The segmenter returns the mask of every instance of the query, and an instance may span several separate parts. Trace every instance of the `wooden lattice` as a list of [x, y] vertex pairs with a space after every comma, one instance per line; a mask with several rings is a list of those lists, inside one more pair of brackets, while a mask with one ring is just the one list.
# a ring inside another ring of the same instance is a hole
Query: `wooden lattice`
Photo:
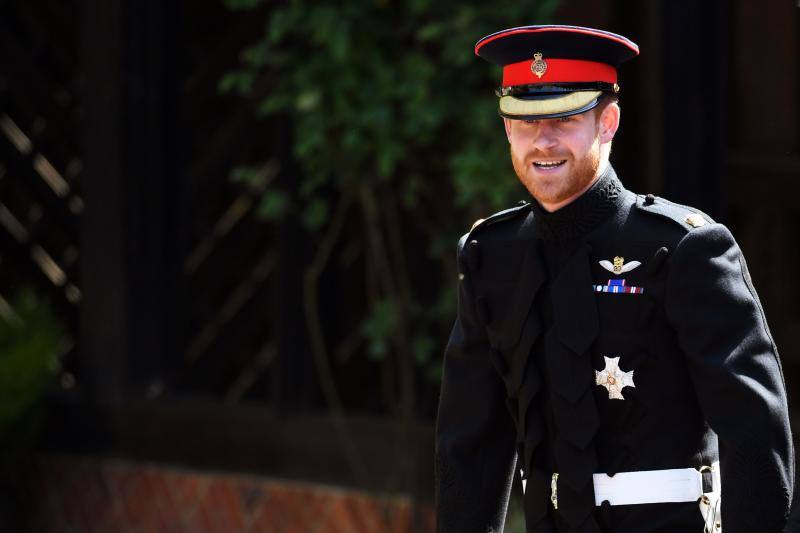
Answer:
[[[0, 62], [4, 67], [0, 72], [0, 301], [7, 302], [23, 287], [32, 286], [55, 307], [74, 338], [77, 330], [78, 307], [82, 298], [79, 270], [80, 251], [78, 229], [84, 206], [80, 189], [81, 160], [77, 147], [79, 110], [75, 90], [75, 55], [74, 2], [32, 3], [19, 1], [6, 3], [0, 22]], [[69, 385], [73, 380], [68, 368], [61, 381]]]

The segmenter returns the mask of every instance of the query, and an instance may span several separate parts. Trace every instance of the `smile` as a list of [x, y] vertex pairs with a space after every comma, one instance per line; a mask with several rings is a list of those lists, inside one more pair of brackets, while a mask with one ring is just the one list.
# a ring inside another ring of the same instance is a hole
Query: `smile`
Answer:
[[552, 169], [562, 166], [567, 160], [561, 160], [559, 161], [536, 161], [532, 163], [537, 169], [541, 169], [545, 170]]

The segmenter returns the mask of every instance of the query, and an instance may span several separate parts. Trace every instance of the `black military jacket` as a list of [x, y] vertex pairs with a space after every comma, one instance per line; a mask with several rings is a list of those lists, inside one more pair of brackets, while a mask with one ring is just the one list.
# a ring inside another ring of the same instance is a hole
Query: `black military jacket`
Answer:
[[[610, 165], [598, 181], [576, 201], [550, 214], [534, 203], [496, 214], [475, 227], [458, 243], [459, 293], [458, 316], [445, 353], [444, 372], [436, 431], [437, 520], [439, 533], [502, 532], [515, 463], [527, 481], [524, 504], [527, 532], [702, 533], [705, 525], [697, 502], [595, 506], [592, 474], [697, 467], [720, 461], [724, 533], [781, 533], [792, 497], [794, 459], [781, 363], [743, 257], [729, 230], [698, 211], [651, 196], [638, 196], [624, 189]], [[605, 369], [607, 358], [617, 358], [620, 371], [633, 372], [634, 385], [622, 388], [623, 399], [612, 399], [606, 387], [595, 384], [596, 373]], [[558, 471], [558, 510], [551, 505], [551, 476]]]

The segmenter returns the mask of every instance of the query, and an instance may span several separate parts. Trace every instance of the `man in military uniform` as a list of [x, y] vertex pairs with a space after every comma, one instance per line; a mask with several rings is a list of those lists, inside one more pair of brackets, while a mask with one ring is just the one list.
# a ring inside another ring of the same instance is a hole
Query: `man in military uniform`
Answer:
[[728, 229], [700, 211], [650, 195], [637, 195], [625, 189], [608, 161], [611, 143], [619, 123], [617, 66], [638, 54], [638, 46], [622, 36], [592, 29], [567, 26], [532, 26], [500, 31], [478, 41], [475, 54], [503, 67], [503, 82], [498, 95], [514, 169], [534, 200], [476, 223], [458, 245], [459, 298], [457, 319], [446, 349], [436, 435], [436, 490], [439, 533], [502, 532], [515, 467], [523, 479], [526, 532], [694, 533], [723, 531], [727, 533], [780, 533], [785, 525], [793, 490], [794, 458], [781, 363], [742, 254]]

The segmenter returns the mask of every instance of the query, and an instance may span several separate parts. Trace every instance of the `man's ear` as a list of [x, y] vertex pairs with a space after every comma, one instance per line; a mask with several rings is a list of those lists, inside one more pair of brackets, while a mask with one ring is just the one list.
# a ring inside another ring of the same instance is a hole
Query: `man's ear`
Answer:
[[621, 110], [619, 106], [616, 102], [611, 102], [604, 108], [600, 116], [599, 122], [600, 128], [600, 140], [603, 144], [611, 141], [615, 135], [620, 123]]
[[504, 125], [507, 136], [509, 143], [511, 142], [511, 120], [507, 118], [503, 117]]

